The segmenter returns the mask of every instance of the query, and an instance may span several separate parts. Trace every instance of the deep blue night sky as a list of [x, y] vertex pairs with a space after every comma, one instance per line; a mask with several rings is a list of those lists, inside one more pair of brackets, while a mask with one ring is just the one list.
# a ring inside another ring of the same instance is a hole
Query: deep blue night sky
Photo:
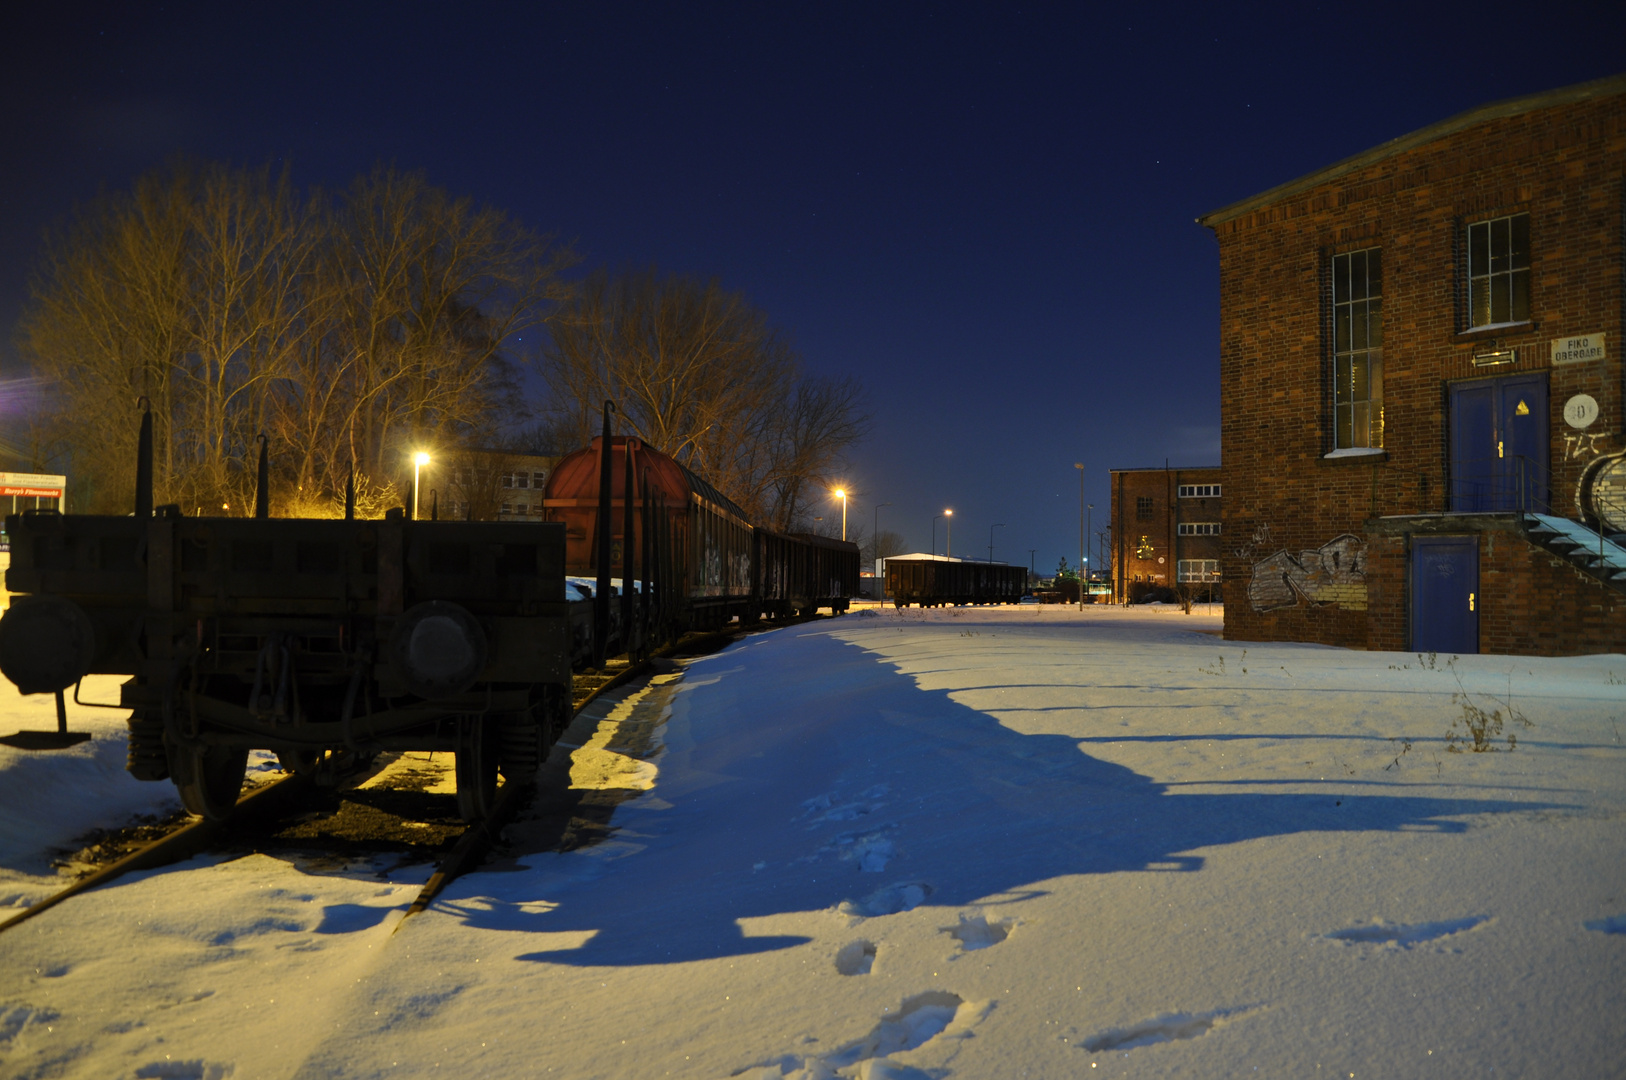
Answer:
[[[288, 161], [298, 184], [339, 187], [380, 160], [423, 170], [435, 184], [500, 206], [531, 226], [572, 242], [589, 265], [645, 265], [715, 277], [764, 308], [818, 373], [860, 376], [869, 390], [875, 433], [854, 455], [852, 516], [901, 532], [914, 550], [930, 545], [932, 514], [954, 507], [956, 552], [986, 556], [989, 525], [1001, 521], [995, 556], [1048, 569], [1078, 549], [1078, 461], [1083, 461], [1097, 529], [1106, 517], [1109, 467], [1219, 463], [1217, 244], [1194, 217], [1481, 103], [1614, 74], [1626, 68], [1626, 4], [1525, 4], [1281, 4], [1220, 11], [1209, 5], [761, 5], [88, 4], [9, 21], [0, 48], [0, 324], [15, 324], [42, 229], [105, 186], [117, 188], [176, 152], [246, 164]], [[0, 363], [16, 365], [8, 332]]]

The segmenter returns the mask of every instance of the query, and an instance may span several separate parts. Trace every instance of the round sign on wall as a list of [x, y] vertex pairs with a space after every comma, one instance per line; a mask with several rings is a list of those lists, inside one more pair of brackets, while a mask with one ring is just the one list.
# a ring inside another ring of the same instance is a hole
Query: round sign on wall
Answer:
[[1564, 405], [1563, 416], [1568, 425], [1578, 429], [1587, 427], [1597, 418], [1599, 410], [1598, 404], [1592, 396], [1585, 394], [1579, 394], [1570, 398]]

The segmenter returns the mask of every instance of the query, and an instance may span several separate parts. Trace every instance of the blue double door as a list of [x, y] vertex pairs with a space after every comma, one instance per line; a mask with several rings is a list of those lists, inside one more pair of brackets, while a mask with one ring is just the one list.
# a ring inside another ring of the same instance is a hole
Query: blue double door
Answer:
[[1548, 387], [1545, 372], [1457, 383], [1449, 386], [1450, 466], [1450, 510], [1457, 512], [1547, 511], [1548, 505]]
[[1411, 542], [1410, 565], [1411, 633], [1412, 649], [1419, 652], [1473, 654], [1479, 651], [1478, 612], [1479, 608], [1478, 535], [1427, 537], [1413, 535]]

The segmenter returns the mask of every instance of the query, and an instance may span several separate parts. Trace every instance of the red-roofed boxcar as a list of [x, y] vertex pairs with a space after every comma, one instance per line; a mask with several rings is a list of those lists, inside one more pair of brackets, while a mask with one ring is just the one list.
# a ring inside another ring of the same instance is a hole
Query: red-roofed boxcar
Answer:
[[[752, 578], [752, 529], [743, 510], [698, 475], [634, 437], [613, 436], [610, 441], [611, 511], [610, 577], [646, 580], [644, 532], [645, 508], [660, 518], [656, 540], [664, 540], [673, 579], [662, 591], [679, 599], [679, 625], [692, 628], [722, 625], [734, 617], [756, 618], [757, 611]], [[595, 438], [590, 446], [559, 461], [548, 481], [543, 500], [548, 519], [566, 524], [566, 573], [586, 576], [598, 573], [598, 527], [603, 438]], [[626, 490], [627, 456], [631, 457], [632, 493], [629, 501]], [[624, 557], [624, 539], [632, 536], [631, 566]], [[630, 505], [632, 519], [630, 535], [625, 518]]]

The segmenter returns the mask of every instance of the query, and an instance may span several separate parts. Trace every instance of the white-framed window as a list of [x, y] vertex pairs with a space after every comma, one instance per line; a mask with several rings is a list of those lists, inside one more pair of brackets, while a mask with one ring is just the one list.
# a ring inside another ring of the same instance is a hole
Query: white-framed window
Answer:
[[1516, 214], [1469, 224], [1468, 229], [1468, 315], [1470, 328], [1522, 323], [1530, 320], [1529, 291], [1529, 214]]
[[531, 485], [531, 472], [510, 472], [503, 474], [501, 483], [504, 489], [529, 489]]
[[1332, 259], [1333, 377], [1334, 435], [1335, 449], [1383, 447], [1383, 382], [1381, 306], [1382, 278], [1380, 249], [1373, 248], [1336, 255]]
[[1221, 535], [1221, 523], [1215, 522], [1183, 522], [1178, 524], [1177, 534], [1184, 536], [1214, 536]]
[[1197, 559], [1193, 560], [1179, 560], [1177, 564], [1178, 582], [1204, 583], [1220, 582], [1220, 560], [1209, 559]]
[[1178, 485], [1178, 498], [1205, 498], [1221, 496], [1221, 484], [1204, 484], [1202, 485]]

